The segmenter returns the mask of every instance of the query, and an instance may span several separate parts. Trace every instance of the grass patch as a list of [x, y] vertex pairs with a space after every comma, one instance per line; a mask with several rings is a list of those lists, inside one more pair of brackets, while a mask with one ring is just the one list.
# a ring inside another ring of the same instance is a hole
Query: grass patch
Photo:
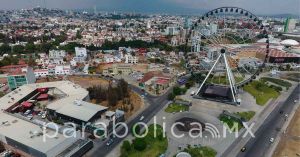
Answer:
[[243, 127], [242, 123], [238, 120], [231, 117], [230, 116], [220, 115], [219, 120], [224, 123], [228, 125], [229, 129], [233, 127], [235, 124], [236, 122], [238, 125], [238, 129], [239, 131], [242, 127], [243, 129]]
[[255, 112], [253, 111], [250, 111], [246, 112], [237, 112], [236, 114], [243, 118], [247, 121], [251, 120], [254, 116], [255, 114]]
[[[215, 75], [217, 76], [208, 79], [208, 82], [216, 84], [229, 85], [229, 81], [226, 76], [222, 75], [222, 76]], [[244, 79], [243, 77], [239, 77], [235, 76], [235, 82], [238, 83], [244, 80]]]
[[217, 153], [213, 148], [206, 146], [198, 148], [189, 148], [191, 147], [184, 149], [184, 153], [185, 152], [189, 153], [192, 157], [214, 157], [218, 154]]
[[269, 87], [265, 82], [260, 80], [261, 81], [254, 81], [243, 87], [244, 90], [249, 93], [253, 96], [254, 96], [258, 105], [265, 105], [269, 99], [273, 98], [277, 98], [278, 97], [280, 93], [275, 90], [275, 89]]
[[293, 85], [289, 82], [282, 80], [274, 78], [264, 77], [262, 78], [261, 79], [261, 80], [271, 82], [273, 83], [287, 88], [287, 89]]
[[174, 113], [188, 111], [189, 107], [188, 106], [174, 103], [170, 104], [165, 110], [165, 112], [170, 113]]
[[150, 125], [148, 130], [149, 130], [148, 134], [144, 138], [140, 139], [137, 140], [137, 138], [135, 139], [138, 144], [146, 144], [146, 145], [145, 149], [141, 150], [137, 150], [137, 146], [139, 145], [135, 145], [134, 142], [132, 144], [128, 144], [128, 141], [124, 141], [123, 145], [121, 149], [121, 157], [156, 157], [164, 153], [165, 153], [166, 150], [168, 146], [168, 142], [166, 137], [163, 137], [163, 130], [161, 126], [157, 125], [156, 126], [156, 137], [154, 137], [154, 124]]

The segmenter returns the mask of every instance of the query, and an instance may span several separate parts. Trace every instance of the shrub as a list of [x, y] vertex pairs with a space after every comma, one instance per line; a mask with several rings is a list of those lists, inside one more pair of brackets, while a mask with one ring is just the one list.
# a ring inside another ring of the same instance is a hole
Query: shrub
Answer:
[[274, 89], [278, 92], [282, 91], [282, 87], [277, 86], [273, 85], [270, 85], [269, 87]]
[[137, 139], [133, 140], [133, 146], [135, 150], [142, 151], [146, 149], [147, 145], [147, 144], [144, 138], [135, 138]]
[[131, 146], [129, 141], [127, 140], [126, 139], [123, 143], [122, 148], [123, 149], [127, 151], [127, 152], [131, 150]]
[[181, 88], [177, 86], [175, 88], [174, 86], [173, 93], [175, 95], [180, 95], [181, 93]]
[[168, 100], [174, 100], [176, 96], [175, 94], [171, 93], [168, 95]]

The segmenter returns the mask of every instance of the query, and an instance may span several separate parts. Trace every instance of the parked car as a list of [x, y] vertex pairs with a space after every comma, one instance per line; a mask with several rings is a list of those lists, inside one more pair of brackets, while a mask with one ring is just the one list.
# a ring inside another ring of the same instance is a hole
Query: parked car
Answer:
[[43, 113], [41, 117], [43, 118], [41, 119], [45, 119], [47, 115], [45, 114], [47, 113]]
[[32, 116], [34, 115], [30, 114], [26, 117], [30, 120], [34, 117]]
[[105, 144], [108, 146], [109, 146], [114, 142], [113, 139], [109, 139], [109, 141]]
[[26, 115], [27, 115], [31, 113], [31, 110], [25, 110], [27, 111], [23, 114]]
[[38, 113], [38, 116], [42, 116], [44, 112], [42, 111]]

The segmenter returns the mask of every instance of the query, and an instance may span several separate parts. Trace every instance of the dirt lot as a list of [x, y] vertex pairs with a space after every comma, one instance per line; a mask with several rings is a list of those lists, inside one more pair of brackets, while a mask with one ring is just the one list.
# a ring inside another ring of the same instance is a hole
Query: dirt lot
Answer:
[[274, 153], [273, 157], [296, 157], [300, 156], [300, 115], [300, 109], [298, 109], [289, 126], [287, 130], [287, 132], [285, 136], [282, 136], [281, 140], [279, 144], [276, 149], [275, 153]]
[[[110, 107], [109, 110], [113, 111], [116, 109], [120, 109], [125, 111], [125, 118], [127, 118], [134, 114], [135, 113], [143, 106], [143, 102], [140, 97], [137, 93], [132, 92], [131, 91], [129, 101], [131, 102], [119, 101], [117, 105], [113, 107]], [[76, 76], [68, 76], [66, 79], [70, 81], [80, 85], [81, 87], [86, 88], [91, 87], [95, 85], [108, 86], [109, 82], [106, 80], [101, 78], [88, 76], [84, 77]], [[44, 79], [40, 79], [36, 82], [41, 82], [60, 81], [64, 79], [62, 78], [42, 78]], [[99, 103], [104, 106], [108, 106], [107, 101], [102, 101], [104, 102]], [[90, 102], [95, 103], [97, 102], [92, 100], [92, 101]]]
[[[113, 107], [111, 107], [108, 109], [114, 111], [117, 109], [121, 109], [125, 111], [125, 118], [127, 118], [134, 114], [136, 112], [142, 107], [143, 103], [140, 97], [136, 93], [132, 92], [130, 94], [130, 103], [122, 101], [119, 101], [117, 105]], [[108, 81], [101, 78], [93, 77], [83, 77], [73, 76], [69, 76], [68, 79], [69, 80], [77, 84], [78, 84], [84, 88], [87, 88], [95, 85], [108, 86], [109, 82]], [[107, 101], [105, 101], [103, 102], [99, 103], [104, 106], [108, 106]], [[94, 103], [95, 103], [95, 101], [91, 101]]]
[[[109, 107], [109, 110], [114, 111], [117, 109], [120, 109], [125, 111], [125, 119], [127, 119], [135, 113], [140, 109], [142, 108], [144, 104], [141, 98], [137, 93], [133, 92], [131, 92], [130, 95], [130, 103], [127, 103], [123, 101], [122, 100], [117, 103], [117, 105], [113, 107]], [[98, 103], [104, 106], [108, 106], [108, 102], [107, 101], [103, 101], [103, 102]], [[95, 100], [91, 100], [92, 103], [96, 103], [96, 101]]]
[[84, 77], [74, 76], [69, 76], [67, 79], [72, 82], [74, 82], [74, 83], [79, 85], [84, 88], [86, 88], [99, 85], [104, 86], [108, 86], [109, 82], [106, 80], [101, 78], [88, 76]]

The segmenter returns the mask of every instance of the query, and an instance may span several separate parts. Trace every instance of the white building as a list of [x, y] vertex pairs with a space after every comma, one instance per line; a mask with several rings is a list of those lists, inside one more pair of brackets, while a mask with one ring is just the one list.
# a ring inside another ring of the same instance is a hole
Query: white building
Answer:
[[66, 57], [66, 52], [63, 50], [53, 50], [49, 51], [49, 63], [52, 64], [56, 64], [60, 65], [58, 64], [62, 64], [66, 63], [64, 61], [64, 57]]
[[58, 75], [70, 75], [71, 71], [70, 65], [57, 65], [55, 68], [55, 74]]
[[192, 52], [200, 52], [201, 44], [201, 37], [199, 36], [194, 36], [192, 39], [192, 45], [191, 49], [192, 47]]
[[138, 62], [138, 57], [137, 56], [133, 56], [130, 54], [126, 54], [125, 57], [125, 63], [133, 64], [137, 64]]
[[103, 58], [103, 62], [106, 63], [113, 63], [114, 61], [114, 56], [109, 54], [105, 54]]
[[167, 27], [165, 31], [166, 35], [178, 35], [179, 33], [179, 28], [177, 27]]
[[85, 62], [85, 61], [87, 57], [87, 52], [86, 48], [83, 48], [75, 47], [75, 52], [76, 56], [72, 59], [76, 62], [80, 62], [79, 63]]
[[64, 58], [66, 56], [66, 52], [63, 50], [50, 50], [49, 53], [49, 57], [50, 59], [57, 58]]
[[36, 78], [42, 77], [46, 77], [50, 74], [49, 73], [48, 69], [36, 69], [35, 71], [34, 69], [34, 74]]

